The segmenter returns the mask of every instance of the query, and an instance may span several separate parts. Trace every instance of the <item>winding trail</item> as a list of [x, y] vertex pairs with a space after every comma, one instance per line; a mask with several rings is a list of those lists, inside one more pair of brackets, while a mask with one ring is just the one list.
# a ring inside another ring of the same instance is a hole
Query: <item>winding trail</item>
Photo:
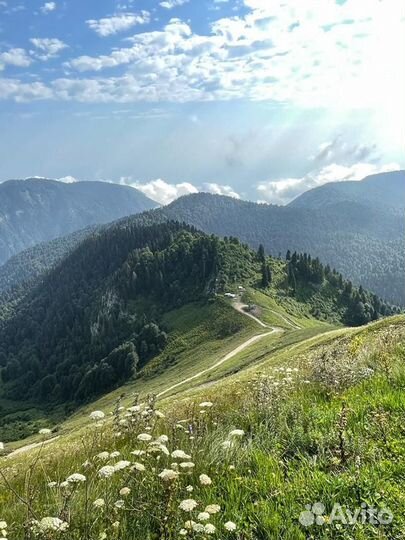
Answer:
[[[269, 329], [269, 331], [258, 334], [248, 339], [228, 353], [218, 361], [209, 367], [173, 385], [159, 393], [156, 397], [161, 397], [173, 390], [198, 378], [214, 370], [253, 344], [271, 335], [285, 332], [283, 328], [271, 326], [266, 324], [257, 317], [247, 311], [248, 305], [236, 300], [232, 305], [234, 309], [243, 315], [252, 319], [262, 328]], [[59, 439], [59, 435], [43, 442], [35, 443], [18, 448], [4, 457], [11, 458], [39, 447], [50, 444]], [[274, 313], [280, 317], [294, 329], [301, 329], [298, 325], [294, 324], [274, 310]]]
[[41, 448], [44, 446], [52, 443], [60, 438], [60, 436], [57, 436], [52, 438], [41, 442], [35, 443], [30, 444], [19, 448], [8, 454], [4, 457], [7, 459], [18, 456], [19, 455], [23, 453], [27, 452], [36, 448]]
[[252, 319], [263, 328], [268, 328], [270, 331], [255, 335], [247, 340], [227, 354], [221, 359], [208, 368], [205, 369], [192, 376], [185, 379], [173, 385], [159, 393], [156, 397], [161, 397], [171, 391], [186, 383], [190, 382], [215, 369], [223, 364], [253, 344], [262, 339], [276, 333], [283, 333], [284, 329], [267, 325], [250, 313], [246, 312], [244, 308], [247, 308], [248, 306], [239, 302], [234, 302], [232, 305], [238, 312]]

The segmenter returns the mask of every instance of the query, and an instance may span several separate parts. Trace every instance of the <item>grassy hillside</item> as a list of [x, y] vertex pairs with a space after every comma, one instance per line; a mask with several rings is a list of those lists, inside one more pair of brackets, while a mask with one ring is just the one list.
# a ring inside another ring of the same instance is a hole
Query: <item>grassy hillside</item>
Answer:
[[[234, 238], [221, 239], [201, 233], [192, 228], [174, 222], [151, 224], [133, 220], [104, 229], [86, 239], [43, 279], [34, 283], [10, 304], [3, 305], [0, 319], [0, 426], [3, 430], [2, 439], [7, 441], [34, 433], [47, 416], [53, 423], [71, 413], [81, 405], [120, 387], [128, 382], [141, 390], [160, 391], [149, 379], [157, 373], [165, 372], [164, 385], [171, 379], [174, 384], [195, 374], [196, 367], [210, 380], [215, 359], [219, 362], [217, 376], [225, 369], [239, 369], [246, 361], [239, 363], [238, 356], [221, 360], [235, 344], [250, 332], [256, 311], [266, 313], [262, 324], [286, 330], [313, 329], [317, 332], [327, 329], [326, 323], [338, 325], [344, 323], [357, 325], [390, 312], [391, 308], [366, 291], [354, 288], [339, 275], [310, 257], [293, 254], [287, 262], [266, 257], [263, 250], [254, 252]], [[233, 309], [222, 305], [226, 294], [236, 296], [248, 305], [248, 317], [237, 316]], [[266, 335], [247, 343], [259, 349], [262, 344], [280, 341], [279, 331], [269, 328]], [[197, 347], [203, 341], [211, 348]]]
[[[4, 459], [1, 464], [2, 488], [0, 514], [7, 523], [9, 536], [23, 537], [24, 523], [43, 538], [56, 538], [55, 532], [45, 530], [49, 521], [40, 521], [46, 517], [58, 517], [66, 529], [60, 536], [70, 540], [105, 537], [128, 539], [189, 537], [193, 538], [282, 539], [399, 539], [405, 526], [403, 493], [405, 435], [403, 429], [405, 377], [405, 318], [398, 317], [356, 329], [340, 329], [284, 345], [277, 351], [265, 351], [245, 369], [237, 373], [223, 373], [218, 384], [203, 383], [157, 400], [143, 393], [126, 401], [109, 402], [104, 412], [115, 411], [111, 418], [102, 422], [74, 418], [65, 426], [60, 439], [27, 453]], [[358, 508], [367, 514], [363, 524], [359, 518], [353, 525], [329, 519], [335, 503], [354, 513]], [[180, 310], [172, 319], [173, 326], [184, 323], [187, 313]], [[287, 331], [281, 339], [295, 339], [296, 333], [315, 332], [311, 329]], [[192, 335], [205, 333], [198, 325], [188, 327]], [[372, 509], [383, 523], [369, 523]], [[310, 523], [316, 516], [319, 524]]]

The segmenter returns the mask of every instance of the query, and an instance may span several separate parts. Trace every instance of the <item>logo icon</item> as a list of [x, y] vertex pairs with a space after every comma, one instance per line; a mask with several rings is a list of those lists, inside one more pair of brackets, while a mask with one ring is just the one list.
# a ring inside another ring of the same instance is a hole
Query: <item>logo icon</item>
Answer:
[[306, 510], [302, 512], [299, 517], [299, 521], [303, 526], [307, 527], [311, 526], [315, 524], [318, 525], [322, 525], [325, 523], [325, 519], [323, 515], [325, 511], [325, 507], [322, 503], [318, 502], [312, 505], [308, 504], [305, 506]]

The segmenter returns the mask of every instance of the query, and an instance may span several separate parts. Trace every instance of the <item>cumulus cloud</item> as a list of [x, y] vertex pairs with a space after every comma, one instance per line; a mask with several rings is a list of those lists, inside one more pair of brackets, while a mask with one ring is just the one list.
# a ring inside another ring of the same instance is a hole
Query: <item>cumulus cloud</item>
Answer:
[[166, 9], [172, 9], [178, 6], [181, 6], [189, 2], [191, 0], [167, 0], [160, 2], [160, 6]]
[[[59, 78], [47, 84], [55, 99], [101, 102], [116, 102], [159, 101], [182, 102], [245, 99], [252, 101], [265, 100], [293, 104], [301, 107], [366, 108], [392, 111], [399, 117], [405, 91], [405, 75], [397, 54], [405, 47], [405, 22], [399, 0], [368, 0], [366, 16], [363, 4], [357, 0], [347, 0], [343, 4], [330, 0], [312, 3], [293, 1], [243, 0], [244, 8], [242, 15], [220, 18], [211, 22], [208, 31], [197, 33], [190, 24], [174, 18], [161, 29], [136, 34], [124, 48], [114, 45], [108, 53], [94, 56], [87, 54], [74, 58], [65, 66], [81, 73], [88, 72], [86, 77]], [[100, 36], [109, 36], [150, 20], [148, 12], [137, 14], [124, 12], [102, 19], [88, 21], [88, 25]], [[120, 68], [119, 72], [102, 76], [98, 73], [111, 68]], [[171, 5], [175, 0], [166, 0]]]
[[327, 165], [300, 178], [285, 178], [276, 180], [261, 182], [257, 186], [260, 200], [274, 204], [286, 204], [301, 194], [308, 190], [330, 182], [353, 181], [358, 181], [363, 179], [368, 175], [396, 170], [400, 169], [399, 165], [395, 163], [381, 165], [370, 163], [361, 162], [350, 165], [340, 165], [335, 163]]
[[121, 13], [110, 17], [102, 18], [97, 20], [93, 19], [86, 21], [88, 26], [100, 36], [105, 37], [127, 30], [137, 25], [145, 24], [150, 21], [150, 15], [148, 11], [143, 11], [140, 13]]
[[202, 187], [202, 191], [208, 192], [219, 195], [223, 195], [231, 197], [238, 199], [240, 199], [240, 195], [236, 192], [234, 190], [231, 186], [227, 185], [222, 185], [215, 183], [205, 183]]
[[55, 10], [57, 6], [55, 2], [46, 2], [40, 9], [43, 14], [47, 14]]
[[0, 78], [0, 99], [12, 99], [19, 103], [28, 102], [37, 100], [52, 99], [54, 95], [51, 89], [41, 82], [24, 83], [16, 79], [6, 78]]
[[175, 184], [171, 184], [162, 179], [158, 179], [145, 183], [137, 182], [133, 182], [129, 179], [121, 179], [121, 183], [129, 185], [143, 192], [146, 196], [159, 203], [164, 205], [169, 203], [181, 196], [194, 193], [198, 193], [198, 189], [190, 183], [186, 182]]
[[33, 52], [39, 59], [43, 60], [47, 60], [58, 56], [58, 53], [68, 46], [62, 41], [56, 38], [31, 38], [30, 41], [34, 46], [38, 50]]
[[72, 176], [66, 176], [64, 177], [58, 178], [57, 181], [61, 181], [59, 182], [70, 184], [78, 182], [79, 180]]
[[24, 49], [20, 48], [13, 48], [0, 54], [0, 70], [4, 69], [5, 65], [10, 65], [18, 67], [28, 67], [32, 62], [32, 60]]
[[181, 196], [202, 192], [206, 192], [233, 197], [239, 199], [240, 197], [231, 186], [214, 183], [205, 183], [201, 186], [197, 186], [189, 182], [175, 183], [169, 183], [162, 179], [158, 179], [147, 182], [141, 182], [133, 181], [131, 177], [124, 177], [120, 179], [120, 184], [129, 185], [141, 191], [150, 198], [164, 205], [168, 204]]
[[[186, 101], [242, 98], [293, 102], [307, 106], [369, 106], [388, 99], [387, 91], [400, 97], [399, 87], [405, 82], [399, 77], [396, 51], [401, 49], [404, 21], [399, 15], [399, 6], [395, 0], [382, 3], [378, 0], [369, 0], [367, 18], [356, 0], [349, 0], [340, 5], [333, 0], [325, 0], [321, 6], [309, 6], [303, 2], [271, 2], [255, 0], [244, 0], [248, 11], [244, 16], [224, 17], [211, 23], [211, 31], [206, 34], [196, 34], [189, 25], [175, 18], [161, 30], [137, 34], [132, 39], [132, 46], [116, 48], [109, 54], [94, 57], [86, 55], [72, 60], [69, 65], [79, 71], [97, 71], [120, 66], [128, 66], [126, 77], [135, 77], [139, 87], [147, 87], [152, 100]], [[104, 35], [109, 35], [111, 18], [99, 30]], [[136, 100], [139, 94], [136, 86], [127, 99]], [[387, 27], [392, 30], [387, 40]], [[98, 20], [93, 25], [98, 29]]]

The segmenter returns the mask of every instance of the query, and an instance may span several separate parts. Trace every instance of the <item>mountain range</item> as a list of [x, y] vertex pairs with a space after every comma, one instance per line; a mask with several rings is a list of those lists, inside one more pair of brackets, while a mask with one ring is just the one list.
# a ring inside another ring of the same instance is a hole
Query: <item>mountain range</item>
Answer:
[[[236, 237], [256, 249], [262, 243], [267, 253], [283, 259], [287, 251], [305, 252], [336, 269], [355, 284], [360, 284], [393, 304], [405, 306], [405, 253], [403, 247], [405, 235], [405, 171], [372, 175], [362, 181], [330, 183], [306, 192], [287, 206], [268, 205], [239, 200], [224, 196], [202, 193], [182, 197], [167, 206], [152, 210], [141, 216], [142, 222], [147, 218], [153, 223], [171, 220], [187, 223], [205, 232], [224, 237]], [[16, 255], [0, 268], [0, 294], [29, 279], [38, 277], [51, 268], [88, 235], [97, 231], [94, 227], [31, 248]], [[123, 218], [123, 223], [130, 223], [138, 217]], [[134, 190], [129, 192], [137, 198], [142, 195]], [[146, 199], [147, 204], [155, 205]]]
[[155, 208], [159, 205], [147, 198], [144, 194], [133, 188], [105, 182], [78, 182], [69, 184], [47, 179], [30, 178], [25, 180], [12, 180], [0, 183], [0, 265], [7, 261], [14, 254], [39, 243], [63, 236], [91, 225], [110, 222], [124, 216]]
[[156, 212], [169, 219], [176, 219], [191, 224], [204, 231], [222, 236], [235, 236], [256, 249], [261, 243], [269, 254], [284, 257], [287, 250], [309, 253], [337, 270], [355, 283], [360, 284], [395, 304], [405, 305], [405, 253], [403, 248], [405, 235], [405, 171], [370, 176], [359, 182], [344, 182], [328, 184], [305, 193], [287, 206], [279, 206], [253, 203], [222, 196], [199, 193], [180, 198]]

